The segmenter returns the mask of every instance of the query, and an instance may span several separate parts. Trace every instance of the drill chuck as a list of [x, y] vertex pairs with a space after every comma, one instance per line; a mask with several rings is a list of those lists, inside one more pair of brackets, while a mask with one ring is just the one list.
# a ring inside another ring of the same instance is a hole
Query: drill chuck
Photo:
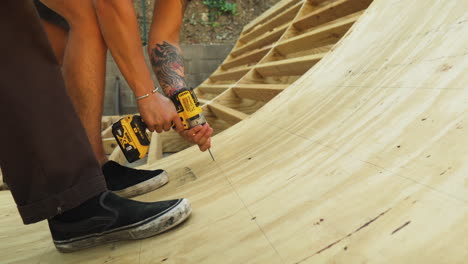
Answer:
[[201, 113], [191, 118], [189, 118], [186, 120], [189, 128], [190, 128], [194, 127], [198, 125], [202, 125], [206, 123], [208, 123], [207, 122], [203, 114], [204, 113]]

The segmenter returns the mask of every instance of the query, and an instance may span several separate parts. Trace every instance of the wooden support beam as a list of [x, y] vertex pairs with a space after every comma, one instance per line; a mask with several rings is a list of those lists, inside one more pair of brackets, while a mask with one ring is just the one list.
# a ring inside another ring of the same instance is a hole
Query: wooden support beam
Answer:
[[202, 104], [200, 105], [205, 105], [209, 103], [210, 101], [211, 100], [207, 100], [199, 98], [198, 97], [198, 101]]
[[115, 139], [115, 138], [111, 137], [113, 138], [103, 138], [103, 144], [104, 152], [106, 155], [110, 155], [114, 150], [117, 146], [118, 148], [118, 144]]
[[223, 92], [233, 85], [202, 85], [197, 88], [201, 93], [208, 93], [219, 94]]
[[248, 117], [248, 115], [244, 113], [239, 111], [222, 105], [217, 103], [211, 102], [208, 106], [209, 109], [220, 119], [224, 120], [229, 123], [231, 124], [235, 124], [243, 120]]
[[273, 43], [277, 41], [284, 33], [288, 27], [288, 25], [286, 24], [267, 33], [238, 48], [237, 48], [231, 52], [231, 55], [236, 56], [236, 57], [242, 54], [255, 49], [264, 47], [265, 46]]
[[173, 153], [178, 152], [189, 147], [193, 145], [180, 136], [177, 132], [173, 131], [171, 131], [160, 134], [162, 145], [163, 153]]
[[[264, 13], [250, 22], [250, 23], [245, 26], [243, 31], [241, 35], [241, 37], [247, 34], [254, 29], [260, 26], [267, 21], [282, 13], [284, 10], [289, 8], [299, 2], [303, 3], [306, 1], [302, 0], [294, 0], [284, 1], [284, 0], [279, 2]], [[320, 0], [318, 1], [322, 1], [324, 0]]]
[[216, 73], [209, 77], [211, 80], [217, 82], [215, 81], [232, 80], [238, 80], [244, 76], [251, 68], [252, 67], [242, 67], [242, 68], [230, 70], [231, 71], [220, 72]]
[[233, 91], [237, 94], [236, 95], [242, 98], [246, 98], [261, 101], [267, 102], [273, 98], [287, 87], [290, 85], [276, 84], [238, 84], [237, 86], [233, 87]]
[[113, 136], [112, 131], [112, 126], [108, 126], [105, 130], [101, 132], [101, 137], [104, 138], [109, 138]]
[[110, 126], [115, 122], [117, 121], [122, 117], [118, 115], [109, 115], [107, 116], [102, 116], [101, 121], [101, 129], [104, 130], [108, 127]]
[[332, 48], [333, 48], [334, 44], [329, 44], [331, 45], [320, 46], [320, 47], [304, 50], [294, 51], [285, 55], [286, 58], [291, 59], [289, 58], [294, 58], [306, 56], [311, 55], [331, 52]]
[[231, 68], [243, 65], [247, 65], [249, 66], [261, 60], [268, 52], [273, 47], [270, 45], [265, 46], [265, 47], [248, 52], [228, 61], [221, 65], [221, 69], [227, 70]]
[[303, 4], [302, 2], [297, 2], [297, 3], [281, 12], [277, 16], [252, 30], [248, 33], [242, 36], [239, 40], [242, 42], [246, 43], [254, 39], [258, 36], [270, 31], [270, 30], [291, 22], [296, 16], [298, 12]]
[[162, 159], [163, 155], [163, 147], [162, 143], [161, 134], [160, 134], [156, 132], [152, 132], [151, 135], [151, 142], [149, 147], [148, 154], [147, 163], [148, 165], [153, 163], [157, 160]]
[[351, 14], [365, 9], [372, 3], [372, 0], [338, 0], [322, 7], [317, 9], [294, 22], [293, 25], [296, 29], [300, 30], [304, 30], [315, 27], [320, 25]]
[[338, 19], [338, 21], [333, 21], [333, 23], [328, 23], [321, 26], [317, 27], [310, 31], [292, 38], [287, 39], [278, 44], [275, 48], [280, 54], [285, 55], [298, 52], [298, 51], [311, 49], [336, 43], [344, 36], [349, 29], [357, 20], [361, 16], [363, 11], [358, 12], [346, 17], [345, 19]]
[[282, 60], [278, 61], [270, 62], [258, 65], [255, 69], [258, 73], [265, 77], [268, 76], [287, 76], [302, 75], [307, 71], [321, 59], [325, 54], [315, 54], [312, 55], [296, 58]]

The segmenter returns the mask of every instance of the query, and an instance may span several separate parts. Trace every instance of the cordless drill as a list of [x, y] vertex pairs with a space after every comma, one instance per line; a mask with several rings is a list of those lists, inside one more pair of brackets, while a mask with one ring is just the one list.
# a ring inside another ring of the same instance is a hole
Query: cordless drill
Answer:
[[130, 163], [145, 157], [148, 151], [150, 143], [150, 139], [146, 131], [147, 127], [140, 115], [127, 115], [122, 118], [118, 121], [112, 125], [112, 132], [118, 144], [126, 158]]
[[175, 94], [170, 97], [175, 106], [182, 123], [185, 130], [192, 128], [198, 125], [202, 125], [206, 123], [206, 120], [202, 112], [202, 109], [198, 100], [193, 90], [194, 89], [189, 89], [185, 88], [177, 90]]
[[[112, 132], [118, 144], [125, 156], [128, 162], [133, 162], [146, 156], [149, 148], [150, 139], [146, 132], [147, 126], [139, 115], [127, 115], [112, 125]], [[179, 90], [170, 98], [174, 104], [185, 130], [207, 123], [202, 111], [200, 104], [193, 90], [194, 89], [184, 88]], [[209, 153], [214, 161], [213, 155], [209, 149]]]

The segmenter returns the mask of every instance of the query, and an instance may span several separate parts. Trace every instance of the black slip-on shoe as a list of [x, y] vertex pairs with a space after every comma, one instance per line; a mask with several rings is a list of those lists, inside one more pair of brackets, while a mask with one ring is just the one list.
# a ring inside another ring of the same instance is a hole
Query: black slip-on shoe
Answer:
[[143, 194], [154, 190], [162, 186], [168, 182], [168, 175], [166, 171], [162, 170], [141, 170], [125, 167], [113, 161], [108, 161], [102, 166], [102, 170], [105, 177], [108, 189], [119, 195], [119, 196], [128, 198]]
[[154, 202], [149, 203], [136, 201], [123, 198], [111, 192], [105, 192], [96, 198], [95, 205], [87, 206], [85, 210], [93, 216], [75, 221], [72, 219], [63, 219], [60, 215], [48, 220], [49, 226], [55, 246], [59, 251], [64, 253], [76, 251], [116, 241], [141, 239], [156, 235], [169, 229], [183, 222], [191, 214], [191, 207], [188, 199], [182, 199]]

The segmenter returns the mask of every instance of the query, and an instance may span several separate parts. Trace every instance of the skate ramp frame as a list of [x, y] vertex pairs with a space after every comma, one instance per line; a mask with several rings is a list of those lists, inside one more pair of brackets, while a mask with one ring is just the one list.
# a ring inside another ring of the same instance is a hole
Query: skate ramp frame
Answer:
[[[146, 167], [167, 169], [171, 177], [167, 186], [137, 198], [146, 201], [184, 197], [192, 201], [193, 214], [189, 220], [178, 228], [155, 237], [135, 242], [119, 242], [72, 254], [61, 254], [55, 251], [45, 222], [28, 226], [22, 225], [9, 192], [0, 192], [1, 262], [10, 263], [288, 263], [465, 263], [468, 258], [468, 162], [468, 87], [468, 1], [402, 0], [375, 0], [348, 32], [315, 66], [260, 109], [214, 137], [212, 150], [216, 160], [192, 147], [166, 158], [152, 161]], [[205, 102], [209, 108], [215, 97]]]

